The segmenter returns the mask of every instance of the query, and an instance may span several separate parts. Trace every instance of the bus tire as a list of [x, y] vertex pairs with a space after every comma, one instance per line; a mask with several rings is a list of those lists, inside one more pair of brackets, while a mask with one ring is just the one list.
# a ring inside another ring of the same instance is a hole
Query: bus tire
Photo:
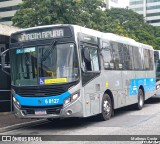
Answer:
[[104, 94], [103, 98], [102, 99], [101, 110], [102, 112], [98, 115], [98, 119], [101, 121], [105, 121], [110, 119], [111, 118], [113, 109], [112, 108], [112, 102], [110, 96], [108, 94]]
[[138, 102], [135, 106], [137, 107], [134, 107], [138, 110], [141, 110], [143, 108], [144, 104], [144, 93], [142, 89], [139, 89], [138, 92]]

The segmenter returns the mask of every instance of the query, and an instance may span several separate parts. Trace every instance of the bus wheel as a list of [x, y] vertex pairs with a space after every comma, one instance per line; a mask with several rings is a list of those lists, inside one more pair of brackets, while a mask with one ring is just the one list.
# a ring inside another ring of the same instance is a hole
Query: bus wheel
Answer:
[[136, 104], [136, 108], [137, 110], [141, 110], [143, 108], [144, 104], [144, 94], [141, 88], [140, 90], [139, 88], [138, 93], [138, 103]]
[[105, 121], [110, 119], [112, 114], [112, 103], [109, 95], [108, 94], [104, 94], [102, 101], [102, 104], [101, 109], [102, 113], [100, 115], [99, 113], [98, 119], [102, 121]]

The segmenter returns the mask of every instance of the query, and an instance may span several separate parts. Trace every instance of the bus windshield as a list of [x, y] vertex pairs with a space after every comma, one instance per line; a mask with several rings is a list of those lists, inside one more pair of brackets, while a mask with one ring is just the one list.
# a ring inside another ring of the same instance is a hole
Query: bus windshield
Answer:
[[22, 48], [12, 49], [10, 55], [11, 53], [12, 77], [12, 84], [16, 86], [40, 85], [55, 84], [57, 84], [71, 82], [76, 81], [79, 77], [78, 62], [75, 45], [72, 43], [69, 43], [65, 44], [58, 44], [54, 46], [46, 45], [45, 46], [27, 47]]
[[156, 81], [159, 81], [160, 79], [160, 60], [158, 60], [155, 62], [156, 74]]

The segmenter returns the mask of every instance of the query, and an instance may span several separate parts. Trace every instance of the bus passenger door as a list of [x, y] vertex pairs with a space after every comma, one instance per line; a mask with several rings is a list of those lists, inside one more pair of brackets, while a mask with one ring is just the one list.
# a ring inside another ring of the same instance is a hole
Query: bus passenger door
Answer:
[[100, 111], [100, 94], [101, 86], [100, 73], [99, 56], [98, 46], [95, 46], [86, 44], [81, 46], [81, 58], [82, 78], [82, 82], [83, 90], [85, 105], [85, 116], [88, 116], [98, 114]]

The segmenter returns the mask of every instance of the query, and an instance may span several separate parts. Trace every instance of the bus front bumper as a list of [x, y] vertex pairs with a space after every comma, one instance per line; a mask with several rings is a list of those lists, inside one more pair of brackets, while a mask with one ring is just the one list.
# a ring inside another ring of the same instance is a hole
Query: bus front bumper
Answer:
[[160, 97], [160, 89], [156, 90], [156, 94], [152, 97], [158, 97], [156, 98]]
[[[33, 108], [27, 107], [23, 108], [25, 107], [17, 108], [19, 107], [15, 104], [13, 104], [14, 106], [14, 112], [16, 117], [19, 118], [23, 119], [28, 118], [38, 119], [53, 118], [59, 118], [76, 117], [83, 117], [83, 109], [81, 101], [78, 98], [77, 100], [70, 104], [64, 107], [63, 106], [59, 107], [47, 108], [48, 107], [44, 108], [37, 108], [31, 107]], [[40, 110], [40, 113], [35, 113], [37, 112], [34, 112], [38, 110]], [[45, 112], [45, 114], [44, 114], [41, 112]]]

